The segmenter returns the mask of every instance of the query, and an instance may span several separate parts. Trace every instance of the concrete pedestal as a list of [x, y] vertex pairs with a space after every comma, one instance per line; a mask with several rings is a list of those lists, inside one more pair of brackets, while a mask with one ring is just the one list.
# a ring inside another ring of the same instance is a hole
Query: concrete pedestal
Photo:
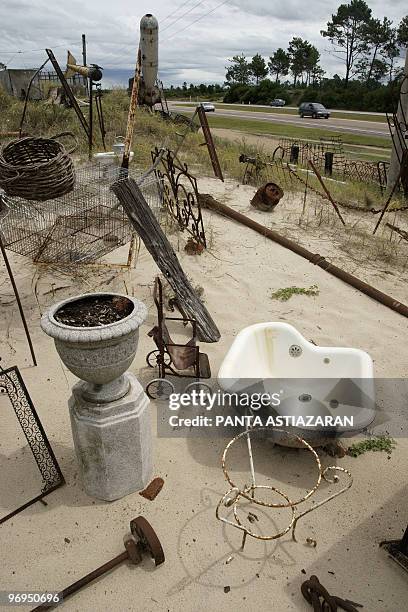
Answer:
[[152, 476], [152, 443], [149, 401], [143, 389], [135, 376], [128, 372], [124, 376], [129, 382], [129, 391], [123, 398], [107, 403], [94, 403], [83, 398], [82, 391], [85, 383], [81, 381], [74, 385], [69, 403], [73, 439], [85, 489], [88, 495], [104, 500], [111, 501], [145, 488]]

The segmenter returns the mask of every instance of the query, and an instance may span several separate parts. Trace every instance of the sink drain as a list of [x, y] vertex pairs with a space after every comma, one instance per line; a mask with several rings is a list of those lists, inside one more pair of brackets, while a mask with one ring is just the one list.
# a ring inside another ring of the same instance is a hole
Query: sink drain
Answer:
[[302, 352], [303, 352], [302, 349], [299, 345], [291, 345], [289, 349], [289, 355], [292, 357], [297, 357], [301, 356]]
[[307, 393], [304, 393], [300, 395], [298, 399], [302, 402], [310, 402], [312, 400], [312, 396], [311, 395]]

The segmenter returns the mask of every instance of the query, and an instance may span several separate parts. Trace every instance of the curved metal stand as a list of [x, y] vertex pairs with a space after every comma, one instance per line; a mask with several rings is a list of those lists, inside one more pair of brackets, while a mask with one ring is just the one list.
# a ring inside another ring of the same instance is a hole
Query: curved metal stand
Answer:
[[[261, 485], [256, 483], [250, 434], [262, 431], [271, 430], [264, 426], [245, 430], [236, 436], [227, 444], [222, 457], [222, 467], [225, 477], [231, 487], [220, 500], [216, 508], [216, 518], [222, 522], [243, 531], [242, 550], [248, 535], [254, 538], [266, 541], [280, 538], [292, 529], [292, 539], [296, 541], [295, 531], [299, 519], [337, 497], [351, 487], [353, 480], [351, 473], [347, 469], [336, 466], [330, 466], [323, 468], [316, 452], [306, 441], [295, 434], [282, 430], [273, 430], [290, 438], [311, 452], [316, 462], [317, 470], [317, 479], [315, 485], [302, 497], [294, 501], [290, 499], [288, 495], [279, 489], [271, 485]], [[257, 505], [269, 508], [288, 508], [291, 512], [291, 519], [286, 528], [276, 534], [268, 535], [260, 535], [242, 524], [238, 515], [239, 501], [245, 500]], [[237, 441], [246, 438], [250, 463], [251, 477], [251, 484], [241, 489], [232, 481], [226, 466], [228, 452]], [[307, 500], [315, 494], [323, 480], [331, 484], [339, 482], [339, 475], [335, 473], [331, 478], [328, 472], [340, 472], [348, 476], [348, 481], [343, 488], [298, 514], [297, 506]], [[279, 495], [284, 501], [277, 503], [270, 503], [257, 498], [256, 494], [258, 490], [270, 491]], [[233, 507], [234, 522], [220, 515], [221, 507], [228, 508]]]

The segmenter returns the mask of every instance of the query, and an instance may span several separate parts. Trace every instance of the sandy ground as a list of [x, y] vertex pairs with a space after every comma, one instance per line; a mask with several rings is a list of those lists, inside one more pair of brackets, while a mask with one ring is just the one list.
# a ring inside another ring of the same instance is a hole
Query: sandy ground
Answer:
[[[48, 507], [36, 504], [0, 527], [1, 590], [59, 590], [122, 551], [122, 541], [131, 519], [142, 513], [157, 530], [166, 554], [166, 563], [156, 570], [148, 560], [136, 568], [124, 565], [64, 603], [64, 611], [145, 611], [198, 612], [212, 610], [311, 610], [299, 593], [301, 581], [315, 573], [331, 593], [362, 603], [366, 612], [398, 612], [406, 608], [407, 575], [378, 548], [380, 540], [400, 537], [406, 525], [408, 442], [403, 437], [390, 457], [383, 453], [369, 453], [358, 458], [333, 459], [322, 453], [323, 465], [337, 464], [352, 470], [355, 484], [347, 493], [299, 522], [297, 544], [287, 535], [280, 540], [264, 543], [249, 538], [243, 553], [239, 551], [240, 533], [215, 521], [215, 506], [227, 488], [219, 463], [226, 439], [166, 439], [155, 436], [155, 475], [165, 478], [164, 488], [152, 503], [136, 493], [111, 504], [89, 498], [83, 491], [72, 444], [67, 403], [74, 377], [62, 366], [51, 341], [39, 328], [40, 313], [55, 300], [98, 288], [131, 293], [146, 302], [150, 313], [141, 331], [140, 348], [131, 369], [145, 384], [153, 374], [145, 365], [145, 356], [154, 346], [146, 333], [157, 319], [151, 293], [156, 266], [142, 246], [134, 270], [77, 268], [70, 274], [33, 266], [27, 259], [10, 254], [39, 362], [38, 368], [32, 367], [18, 314], [3, 265], [1, 269], [0, 286], [2, 337], [0, 352], [3, 367], [18, 364], [68, 484], [47, 497]], [[205, 301], [223, 335], [218, 343], [204, 346], [215, 374], [237, 331], [250, 324], [262, 321], [287, 321], [319, 345], [356, 347], [368, 351], [374, 359], [377, 377], [405, 377], [407, 370], [406, 319], [374, 301], [292, 253], [233, 222], [206, 212], [205, 221], [210, 248], [204, 255], [192, 257], [183, 253], [184, 235], [171, 236], [185, 270], [205, 291]], [[321, 227], [309, 222], [309, 231], [298, 227], [289, 216], [301, 204], [289, 195], [274, 215], [247, 210], [254, 188], [207, 179], [200, 181], [201, 192], [210, 192], [223, 201], [269, 225], [293, 233], [318, 252], [342, 256], [341, 241], [323, 240]], [[305, 491], [313, 481], [313, 464], [306, 452], [262, 445], [256, 448], [256, 472], [294, 496]], [[17, 469], [22, 454], [7, 434], [3, 434], [0, 447], [1, 501], [5, 513], [23, 496], [32, 494], [32, 469]], [[361, 276], [408, 303], [408, 291], [403, 272], [389, 273], [392, 265], [372, 261], [360, 269]], [[295, 296], [285, 303], [270, 299], [271, 291], [294, 285], [307, 287], [316, 283], [320, 290], [318, 297]], [[257, 510], [266, 533], [283, 526], [288, 517], [282, 511], [264, 512]], [[247, 468], [242, 455], [237, 458], [236, 472], [244, 480]], [[153, 432], [160, 404], [151, 403]], [[307, 536], [317, 539], [316, 549], [304, 544]], [[114, 255], [116, 260], [126, 258], [125, 248]], [[332, 233], [341, 233], [334, 221]], [[25, 446], [20, 432], [18, 447]], [[321, 495], [332, 489], [324, 485]]]

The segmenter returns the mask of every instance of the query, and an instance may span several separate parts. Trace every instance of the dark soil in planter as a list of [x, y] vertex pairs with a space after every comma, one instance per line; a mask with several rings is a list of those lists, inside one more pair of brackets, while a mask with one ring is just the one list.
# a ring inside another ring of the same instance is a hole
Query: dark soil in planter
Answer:
[[92, 296], [82, 298], [76, 301], [68, 303], [56, 312], [54, 316], [56, 320], [66, 325], [76, 327], [97, 327], [120, 321], [129, 315], [133, 310], [134, 306], [132, 302], [125, 297], [117, 296]]

